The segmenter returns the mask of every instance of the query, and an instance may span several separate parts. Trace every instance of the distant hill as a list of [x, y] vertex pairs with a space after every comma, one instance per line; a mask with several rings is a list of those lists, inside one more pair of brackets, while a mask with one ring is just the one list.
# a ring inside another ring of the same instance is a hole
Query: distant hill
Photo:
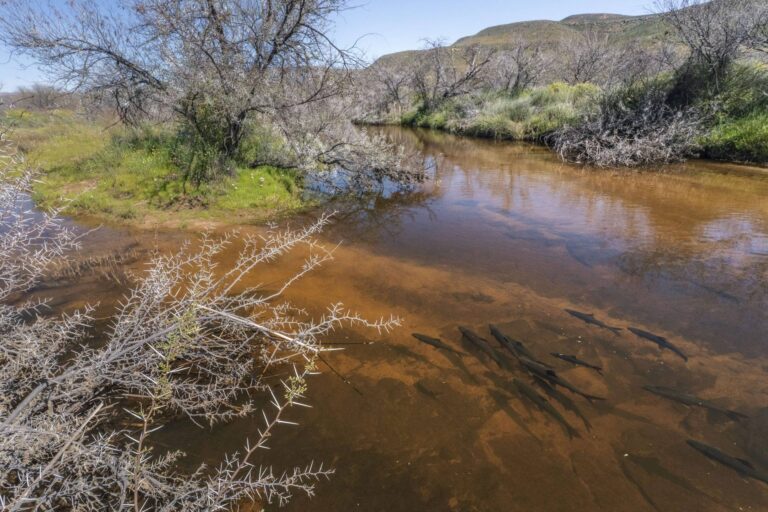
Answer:
[[[603, 13], [573, 15], [559, 21], [539, 20], [519, 22], [489, 27], [473, 35], [460, 38], [452, 46], [459, 47], [477, 45], [499, 49], [508, 48], [520, 39], [541, 44], [545, 48], [555, 48], [558, 42], [566, 39], [580, 32], [594, 32], [608, 37], [609, 41], [621, 44], [633, 42], [642, 46], [651, 46], [660, 42], [665, 38], [667, 31], [660, 16], [655, 14], [639, 16], [631, 16]], [[410, 60], [419, 54], [419, 49], [385, 55], [378, 62], [385, 64], [394, 64]]]

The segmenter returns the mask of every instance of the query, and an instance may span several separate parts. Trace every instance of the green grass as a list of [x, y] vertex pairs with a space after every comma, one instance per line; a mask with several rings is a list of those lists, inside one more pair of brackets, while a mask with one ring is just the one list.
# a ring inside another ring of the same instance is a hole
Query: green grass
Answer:
[[754, 113], [744, 118], [725, 120], [713, 128], [709, 134], [703, 138], [702, 143], [704, 155], [710, 158], [724, 160], [764, 164], [768, 164], [768, 112], [763, 111]]
[[406, 114], [401, 121], [405, 125], [443, 130], [455, 133], [490, 138], [510, 140], [540, 140], [557, 129], [580, 118], [595, 104], [600, 92], [596, 86], [585, 84], [573, 86], [561, 83], [556, 83], [525, 91], [515, 96], [499, 93], [481, 93], [447, 101], [431, 111], [420, 108]]
[[251, 209], [265, 209], [282, 211], [297, 209], [303, 206], [299, 195], [298, 177], [294, 172], [269, 166], [262, 166], [252, 169], [239, 169], [235, 178], [225, 182], [214, 197], [213, 203], [215, 208], [227, 211], [241, 211]]
[[33, 192], [33, 199], [42, 207], [62, 207], [67, 214], [95, 216], [104, 219], [144, 224], [186, 225], [195, 220], [230, 222], [258, 221], [295, 211], [306, 206], [301, 197], [300, 178], [296, 172], [271, 167], [235, 168], [233, 174], [197, 187], [182, 182], [182, 173], [177, 167], [173, 154], [173, 132], [167, 128], [148, 128], [136, 131], [123, 128], [104, 129], [105, 123], [88, 122], [68, 113], [43, 114], [7, 112], [5, 121], [16, 121], [11, 137], [27, 155], [27, 161], [42, 171], [42, 177]]

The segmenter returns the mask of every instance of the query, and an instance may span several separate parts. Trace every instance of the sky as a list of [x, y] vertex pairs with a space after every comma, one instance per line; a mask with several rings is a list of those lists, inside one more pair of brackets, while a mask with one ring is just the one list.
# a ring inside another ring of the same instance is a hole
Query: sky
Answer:
[[[335, 38], [340, 45], [349, 46], [356, 43], [371, 59], [389, 53], [422, 47], [424, 39], [442, 38], [451, 43], [463, 36], [472, 35], [485, 28], [496, 25], [538, 19], [559, 20], [570, 15], [586, 13], [648, 14], [652, 9], [654, 0], [543, 0], [539, 1], [523, 0], [350, 0], [351, 8], [340, 15], [335, 28]], [[0, 83], [3, 91], [11, 91], [20, 86], [45, 81], [45, 76], [28, 61], [12, 55], [0, 46]], [[101, 0], [106, 6], [115, 0]]]

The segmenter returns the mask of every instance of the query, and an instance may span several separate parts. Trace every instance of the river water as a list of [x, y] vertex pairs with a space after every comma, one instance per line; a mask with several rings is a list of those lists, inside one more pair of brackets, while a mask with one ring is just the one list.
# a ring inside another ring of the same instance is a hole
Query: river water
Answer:
[[[404, 326], [388, 334], [341, 331], [329, 342], [362, 343], [328, 355], [328, 361], [346, 381], [328, 370], [309, 384], [312, 409], [296, 412], [300, 427], [285, 427], [265, 459], [280, 468], [317, 459], [336, 467], [336, 476], [320, 485], [314, 499], [298, 497], [286, 510], [347, 511], [683, 511], [768, 510], [768, 486], [711, 461], [685, 443], [690, 439], [702, 441], [768, 470], [768, 171], [696, 161], [657, 173], [597, 171], [562, 164], [548, 150], [535, 146], [474, 140], [430, 132], [386, 128], [388, 135], [434, 164], [435, 177], [416, 191], [342, 207], [322, 240], [337, 245], [335, 261], [297, 284], [290, 297], [313, 312], [337, 300], [368, 317], [399, 316]], [[506, 371], [461, 339], [458, 325], [470, 327], [502, 351], [488, 332], [489, 322], [516, 339], [578, 389], [607, 399], [591, 402], [560, 388], [569, 401], [549, 400], [579, 435], [570, 437], [559, 423], [528, 401], [512, 383], [513, 377], [540, 389], [509, 356], [511, 369]], [[204, 431], [180, 422], [159, 439], [185, 449], [192, 459], [215, 464], [223, 452], [239, 449], [245, 436], [254, 436], [259, 423], [246, 420]], [[103, 228], [86, 239], [83, 255], [172, 246], [193, 233], [151, 233]], [[65, 309], [98, 300], [108, 307], [123, 291], [97, 276], [72, 286], [43, 290]], [[749, 420], [735, 421], [722, 414], [679, 404], [643, 390], [646, 385], [675, 388], [749, 415]], [[630, 325], [665, 337], [689, 357], [687, 361], [626, 330]], [[415, 340], [412, 331], [438, 337], [467, 356], [457, 358]], [[607, 324], [626, 328], [617, 335], [568, 315], [565, 308], [591, 313]], [[602, 367], [604, 375], [551, 357], [550, 352], [568, 353]], [[242, 227], [241, 232], [259, 231], [258, 227]]]

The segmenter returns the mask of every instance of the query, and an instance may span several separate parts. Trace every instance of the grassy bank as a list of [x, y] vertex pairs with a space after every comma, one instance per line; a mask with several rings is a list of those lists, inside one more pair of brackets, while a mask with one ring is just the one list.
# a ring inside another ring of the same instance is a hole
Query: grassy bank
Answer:
[[[768, 67], [756, 64], [741, 64], [735, 68], [719, 94], [697, 100], [689, 108], [677, 110], [665, 103], [673, 82], [673, 76], [665, 75], [628, 88], [605, 91], [591, 84], [570, 85], [558, 83], [523, 91], [514, 95], [496, 92], [478, 92], [445, 101], [429, 109], [418, 103], [399, 119], [389, 120], [396, 124], [442, 130], [457, 134], [504, 140], [522, 140], [548, 142], [557, 147], [558, 139], [551, 134], [562, 135], [568, 129], [585, 143], [600, 144], [602, 152], [609, 152], [620, 146], [627, 146], [629, 151], [649, 153], [648, 148], [669, 144], [669, 140], [658, 138], [665, 133], [682, 148], [679, 157], [699, 156], [722, 161], [768, 165], [768, 89]], [[692, 116], [689, 126], [681, 127], [680, 116]]]
[[547, 135], [567, 124], [577, 121], [589, 109], [594, 105], [600, 91], [596, 86], [588, 84], [572, 86], [562, 83], [556, 83], [546, 86], [524, 91], [514, 95], [503, 93], [487, 92], [464, 96], [446, 101], [434, 109], [426, 109], [422, 106], [418, 106], [404, 115], [400, 121], [403, 125], [444, 130], [458, 134], [506, 140], [541, 140]]
[[63, 207], [66, 214], [93, 216], [110, 220], [147, 226], [154, 225], [185, 227], [209, 223], [256, 222], [288, 214], [309, 206], [302, 198], [300, 178], [294, 171], [265, 166], [251, 168], [236, 166], [229, 175], [197, 187], [183, 181], [172, 131], [162, 127], [147, 128], [140, 131], [130, 130], [121, 126], [108, 127], [106, 122], [88, 121], [68, 111], [34, 112], [12, 110], [5, 113], [5, 122], [14, 126], [9, 136], [25, 152], [30, 163], [41, 170], [43, 177], [35, 187], [33, 197], [42, 207]]
[[702, 155], [711, 159], [750, 163], [768, 164], [768, 112], [756, 112], [743, 118], [727, 119], [720, 122], [702, 139]]

